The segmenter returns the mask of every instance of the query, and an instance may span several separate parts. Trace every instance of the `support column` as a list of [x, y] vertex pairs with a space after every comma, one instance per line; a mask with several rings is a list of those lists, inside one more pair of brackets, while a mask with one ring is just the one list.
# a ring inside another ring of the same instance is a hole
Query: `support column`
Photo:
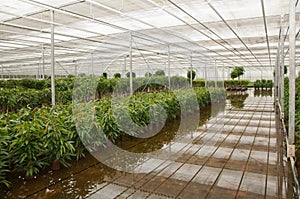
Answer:
[[217, 60], [215, 60], [214, 70], [216, 71], [214, 71], [215, 75], [214, 73], [215, 79], [214, 77], [215, 81], [215, 88], [219, 87], [218, 86], [218, 81], [217, 68]]
[[92, 75], [91, 73], [92, 77], [94, 77], [94, 64], [93, 51], [91, 54], [91, 71]]
[[193, 82], [192, 74], [193, 70], [192, 61], [192, 54], [191, 52], [190, 63], [190, 85], [191, 89], [193, 86], [192, 80]]
[[4, 77], [4, 68], [2, 64], [1, 66], [1, 78], [3, 81]]
[[78, 75], [78, 68], [77, 61], [75, 60], [73, 60], [73, 62], [75, 66], [73, 67], [75, 67], [74, 76], [77, 77]]
[[44, 58], [45, 50], [44, 45], [42, 45], [42, 79], [45, 79], [45, 56]]
[[49, 11], [51, 12], [51, 23], [52, 21], [51, 26], [51, 91], [52, 101], [52, 105], [55, 105], [55, 65], [54, 50], [54, 46], [55, 48], [54, 43], [54, 12], [53, 10]]
[[295, 139], [295, 24], [295, 13], [296, 7], [295, 9], [296, 0], [290, 0], [289, 19], [289, 70], [289, 130], [288, 134], [289, 142], [290, 145], [294, 145]]
[[284, 18], [283, 14], [281, 17], [281, 31], [282, 29], [281, 33], [280, 42], [281, 43], [280, 48], [280, 72], [281, 70], [280, 75], [280, 101], [282, 109], [283, 111], [284, 109], [284, 85], [285, 87], [284, 82], [284, 67], [285, 69], [284, 64], [284, 32], [282, 26]]
[[[277, 98], [278, 100], [279, 98], [279, 82], [280, 66], [280, 41], [281, 37], [279, 34], [279, 38], [277, 52], [275, 66], [275, 71], [274, 69], [275, 74], [274, 78], [275, 88], [275, 99], [274, 99], [276, 103]], [[280, 32], [279, 33], [280, 35]]]
[[207, 64], [205, 64], [205, 69], [204, 67], [205, 71], [205, 87], [207, 87]]
[[127, 54], [124, 58], [124, 72], [123, 76], [126, 77], [126, 60]]
[[170, 47], [168, 44], [168, 79], [169, 89], [171, 89], [171, 85], [170, 72]]
[[129, 51], [130, 50], [129, 56], [130, 62], [129, 66], [130, 68], [130, 72], [129, 70], [130, 74], [130, 95], [133, 95], [133, 84], [132, 69], [132, 38], [133, 40], [132, 36], [132, 32], [130, 32], [130, 47]]

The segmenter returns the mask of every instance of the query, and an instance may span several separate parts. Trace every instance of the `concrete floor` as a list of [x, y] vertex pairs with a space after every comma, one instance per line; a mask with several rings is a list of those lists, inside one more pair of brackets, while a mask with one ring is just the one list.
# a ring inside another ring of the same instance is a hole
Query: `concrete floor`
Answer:
[[148, 198], [152, 199], [161, 198], [181, 198], [185, 199], [198, 198], [285, 198], [284, 178], [280, 177], [279, 156], [278, 151], [274, 109], [273, 104], [274, 97], [248, 97], [246, 101], [243, 109], [236, 109], [228, 110], [207, 122], [207, 124], [200, 127], [197, 131], [187, 135], [179, 141], [173, 142], [156, 155], [151, 157], [141, 165], [137, 167], [133, 173], [123, 173], [112, 179], [107, 179], [106, 183], [102, 184], [96, 192], [92, 193], [89, 197], [90, 199], [107, 198]]

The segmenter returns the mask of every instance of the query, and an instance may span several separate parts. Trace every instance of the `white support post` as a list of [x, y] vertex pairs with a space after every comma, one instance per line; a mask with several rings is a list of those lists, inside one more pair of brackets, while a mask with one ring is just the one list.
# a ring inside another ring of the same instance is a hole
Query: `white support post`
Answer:
[[207, 87], [207, 64], [205, 64], [205, 87]]
[[170, 47], [168, 44], [168, 79], [169, 89], [171, 89], [171, 85], [170, 70]]
[[192, 77], [193, 71], [192, 58], [192, 54], [191, 52], [190, 61], [190, 86], [192, 89], [193, 85], [193, 81]]
[[130, 66], [129, 64], [130, 68], [130, 96], [133, 95], [133, 84], [132, 69], [132, 38], [133, 40], [132, 36], [132, 32], [130, 32], [130, 47], [129, 51], [130, 50], [129, 56], [130, 62]]
[[279, 39], [278, 44], [276, 56], [275, 68], [274, 72], [275, 71], [274, 81], [275, 85], [275, 96], [274, 100], [276, 103], [276, 101], [279, 97], [279, 78], [280, 68], [279, 70], [280, 66], [280, 37], [281, 37], [279, 34]]
[[74, 76], [77, 77], [78, 77], [78, 68], [77, 61], [75, 60], [73, 60], [75, 66], [73, 67], [75, 67]]
[[281, 17], [281, 28], [282, 28], [280, 40], [281, 45], [280, 46], [280, 71], [281, 69], [280, 76], [280, 101], [282, 110], [284, 110], [284, 99], [285, 101], [284, 96], [284, 69], [285, 71], [284, 62], [284, 32], [282, 26], [284, 18], [283, 14]]
[[215, 79], [214, 77], [215, 81], [215, 88], [219, 87], [218, 86], [218, 82], [216, 81], [218, 81], [217, 68], [217, 60], [215, 60], [214, 70], [216, 71], [214, 71], [215, 75], [214, 73]]
[[55, 64], [54, 49], [55, 45], [54, 47], [54, 10], [49, 11], [51, 12], [51, 23], [52, 21], [51, 26], [51, 93], [52, 101], [52, 105], [55, 105]]
[[2, 64], [1, 66], [1, 78], [3, 81], [4, 77], [4, 68]]
[[124, 72], [123, 76], [126, 77], [126, 58], [127, 54], [124, 58]]
[[295, 9], [296, 0], [290, 0], [289, 17], [289, 129], [288, 133], [289, 143], [290, 145], [294, 145], [295, 139], [295, 24], [296, 26], [295, 17], [295, 13], [296, 7]]
[[42, 79], [45, 79], [45, 56], [44, 58], [45, 50], [44, 45], [42, 45]]
[[91, 76], [94, 77], [94, 62], [93, 51], [91, 54]]

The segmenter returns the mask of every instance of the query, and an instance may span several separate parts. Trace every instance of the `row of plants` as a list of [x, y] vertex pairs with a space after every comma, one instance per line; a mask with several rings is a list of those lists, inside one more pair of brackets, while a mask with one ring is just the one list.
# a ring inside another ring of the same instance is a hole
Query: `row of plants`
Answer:
[[[76, 105], [73, 104], [37, 107], [32, 109], [28, 107], [22, 109], [17, 112], [7, 112], [0, 114], [0, 183], [5, 184], [9, 187], [9, 183], [6, 179], [7, 174], [13, 172], [21, 172], [25, 177], [29, 179], [38, 174], [42, 169], [51, 166], [53, 170], [58, 169], [60, 164], [67, 167], [71, 159], [77, 159], [84, 156], [85, 149], [92, 151], [100, 147], [106, 147], [107, 143], [105, 137], [114, 142], [125, 132], [131, 135], [137, 135], [145, 131], [138, 131], [132, 126], [138, 126], [144, 129], [149, 124], [153, 124], [160, 122], [164, 119], [161, 108], [154, 106], [158, 104], [165, 110], [167, 120], [171, 120], [181, 115], [181, 105], [188, 114], [195, 110], [195, 102], [191, 96], [196, 94], [198, 106], [204, 106], [212, 102], [225, 99], [226, 93], [225, 89], [218, 89], [194, 88], [194, 92], [190, 89], [181, 89], [172, 91], [166, 91], [147, 93], [138, 93], [130, 97], [118, 97], [116, 98], [104, 97], [98, 100], [92, 100], [87, 103], [77, 103], [81, 109], [76, 109]], [[90, 119], [90, 112], [83, 109], [83, 107], [90, 108], [91, 103], [96, 116]], [[127, 115], [123, 113], [127, 111], [131, 119], [125, 118], [125, 123], [119, 122]], [[117, 106], [113, 106], [114, 100], [118, 102], [124, 102]], [[90, 145], [84, 147], [82, 141], [90, 143]], [[104, 130], [104, 135], [98, 132], [100, 128]]]
[[[28, 106], [33, 108], [42, 106], [43, 105], [49, 105], [51, 102], [51, 96], [50, 79], [41, 80], [29, 79], [23, 79], [21, 80], [10, 80], [0, 81], [0, 112], [13, 111], [17, 111], [24, 107]], [[97, 85], [95, 89], [93, 98], [99, 99], [105, 96], [111, 96], [111, 94], [124, 95], [130, 92], [130, 83], [128, 78], [116, 78], [108, 79], [103, 76], [102, 77], [93, 79]], [[56, 103], [63, 104], [71, 103], [72, 97], [72, 90], [75, 83], [79, 84], [86, 79], [91, 79], [95, 77], [80, 77], [76, 79], [72, 76], [67, 78], [62, 78], [55, 80]], [[133, 88], [135, 93], [142, 92], [151, 92], [164, 90], [168, 90], [169, 78], [164, 76], [157, 76], [149, 78], [133, 78]], [[171, 89], [185, 88], [189, 87], [189, 80], [183, 77], [173, 76], [170, 80]], [[222, 88], [224, 84], [223, 81], [205, 81], [202, 79], [193, 80], [193, 87], [206, 87], [214, 87], [216, 86]], [[244, 81], [234, 81], [230, 80], [224, 82], [235, 82], [239, 84]]]
[[272, 80], [267, 80], [264, 79], [260, 80], [256, 80], [254, 83], [254, 88], [257, 89], [272, 89], [274, 85], [274, 84]]
[[[51, 104], [51, 89], [49, 88], [44, 89], [40, 90], [34, 89], [10, 88], [0, 88], [0, 112], [16, 112], [22, 108], [27, 107], [40, 107], [43, 105], [47, 105]], [[72, 90], [66, 90], [64, 91], [56, 91], [56, 99], [57, 103], [62, 104], [67, 104], [71, 102], [72, 98]]]
[[[46, 89], [51, 87], [51, 81], [48, 77], [48, 79], [41, 80], [37, 79], [29, 79], [9, 80], [0, 80], [0, 88], [19, 88], [20, 90], [23, 89], [32, 89], [41, 90]], [[64, 91], [72, 89], [75, 79], [74, 77], [68, 77], [66, 78], [59, 78], [55, 79], [55, 89], [58, 91]]]

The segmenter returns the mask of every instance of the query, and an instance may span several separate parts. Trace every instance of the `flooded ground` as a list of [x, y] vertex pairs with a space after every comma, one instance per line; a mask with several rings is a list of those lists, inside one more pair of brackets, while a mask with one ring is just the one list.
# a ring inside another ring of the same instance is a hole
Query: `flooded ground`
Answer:
[[[86, 158], [71, 162], [71, 166], [68, 168], [63, 168], [58, 171], [45, 170], [31, 180], [26, 180], [19, 174], [11, 175], [7, 178], [12, 182], [12, 186], [9, 190], [2, 187], [0, 191], [1, 197], [6, 198], [63, 198], [81, 198], [86, 196], [91, 192], [98, 189], [104, 182], [117, 177], [121, 172], [110, 168], [102, 164], [87, 152]], [[120, 148], [139, 153], [146, 153], [150, 151], [155, 151], [164, 147], [173, 140], [179, 127], [180, 119], [172, 121], [168, 121], [160, 132], [151, 138], [145, 139], [139, 139], [127, 136], [122, 139], [118, 140], [117, 144]], [[204, 125], [208, 120], [224, 111], [225, 103], [223, 102], [217, 105], [205, 107], [201, 109], [200, 114], [199, 126]], [[194, 133], [188, 131], [185, 133]]]
[[[112, 181], [125, 173], [108, 167], [97, 160], [87, 152], [86, 158], [72, 162], [70, 168], [62, 168], [61, 170], [53, 172], [49, 170], [42, 172], [32, 180], [27, 180], [21, 177], [18, 174], [9, 176], [9, 180], [12, 182], [12, 186], [9, 190], [1, 188], [0, 195], [4, 198], [57, 198], [85, 198], [91, 193], [101, 188], [105, 182]], [[179, 127], [180, 119], [172, 121], [168, 121], [160, 132], [151, 138], [143, 139], [126, 136], [116, 142], [120, 148], [137, 153], [145, 153], [161, 149], [167, 146], [175, 137]], [[264, 92], [256, 91], [252, 90], [242, 93], [228, 93], [227, 102], [229, 100], [231, 108], [236, 109], [242, 109], [248, 96], [257, 97], [272, 96], [272, 92]], [[207, 121], [213, 118], [219, 114], [224, 114], [225, 110], [225, 103], [218, 103], [213, 106], [209, 106], [201, 109], [200, 114], [199, 126], [205, 126]], [[190, 134], [193, 135], [193, 130], [186, 131], [186, 134]]]

